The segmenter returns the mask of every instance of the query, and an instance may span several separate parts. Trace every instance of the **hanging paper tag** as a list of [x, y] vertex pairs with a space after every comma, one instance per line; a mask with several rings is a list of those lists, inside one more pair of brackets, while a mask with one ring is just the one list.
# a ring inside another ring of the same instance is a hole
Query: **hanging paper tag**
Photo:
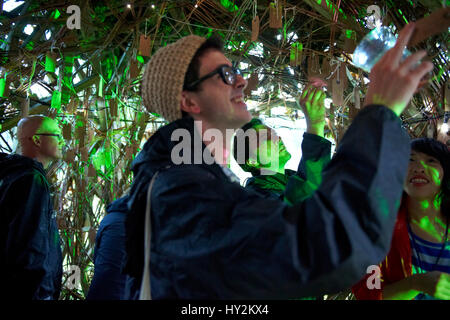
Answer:
[[81, 161], [86, 162], [88, 161], [88, 151], [86, 147], [82, 147], [80, 151], [81, 155]]
[[24, 118], [28, 116], [29, 114], [29, 106], [30, 100], [27, 98], [23, 100], [21, 104], [21, 110], [20, 114], [21, 118]]
[[110, 117], [114, 119], [116, 116], [117, 118], [117, 103], [115, 99], [108, 100], [109, 106]]
[[75, 151], [72, 149], [71, 149], [67, 151], [66, 152], [64, 156], [64, 160], [68, 163], [73, 163], [73, 162], [75, 158]]
[[252, 21], [252, 29], [251, 40], [252, 42], [257, 41], [259, 34], [259, 29], [260, 23], [259, 16], [256, 16]]
[[278, 29], [282, 28], [282, 7], [278, 2], [278, 6], [274, 3], [270, 3], [269, 16], [269, 27], [274, 29]]
[[255, 71], [254, 74], [253, 72], [248, 80], [248, 81], [246, 89], [245, 88], [244, 93], [246, 96], [251, 94], [251, 91], [256, 90], [258, 85], [258, 75]]
[[447, 80], [444, 87], [445, 88], [444, 97], [444, 111], [446, 112], [450, 112], [450, 80]]
[[354, 97], [354, 104], [356, 109], [360, 109], [361, 102], [360, 95], [360, 89], [357, 85], [356, 87], [355, 85], [353, 93]]
[[72, 138], [72, 128], [70, 123], [65, 123], [67, 124], [64, 124], [62, 129], [63, 137], [64, 139], [68, 141], [69, 140]]
[[96, 169], [94, 167], [92, 163], [90, 163], [88, 169], [88, 177], [96, 177], [97, 175]]
[[139, 55], [146, 57], [150, 57], [150, 52], [151, 44], [150, 37], [142, 34], [140, 37], [139, 46]]
[[295, 67], [301, 64], [302, 58], [302, 53], [303, 47], [302, 43], [297, 42], [292, 44], [290, 54], [290, 65], [294, 67]]
[[320, 76], [319, 63], [319, 58], [317, 54], [311, 53], [311, 54], [308, 58], [308, 78]]
[[130, 76], [131, 79], [135, 79], [137, 78], [139, 74], [139, 70], [138, 63], [136, 59], [131, 59], [130, 64], [129, 72]]
[[356, 47], [356, 33], [352, 30], [345, 30], [345, 34], [344, 51], [348, 53], [353, 53]]
[[126, 147], [125, 159], [127, 159], [127, 160], [132, 158], [133, 152], [133, 147], [129, 146]]
[[66, 112], [70, 114], [74, 114], [75, 110], [76, 112], [76, 107], [77, 103], [75, 98], [72, 98], [68, 104], [67, 104], [66, 108]]
[[321, 71], [322, 74], [324, 78], [326, 78], [330, 76], [331, 70], [330, 61], [331, 61], [329, 57], [325, 57], [322, 62]]
[[336, 77], [335, 76], [332, 80], [332, 85], [331, 83], [332, 89], [332, 96], [333, 104], [338, 106], [342, 106], [344, 104], [344, 100], [343, 93], [344, 93], [343, 86], [343, 81], [342, 81]]
[[51, 107], [55, 109], [59, 112], [61, 108], [61, 92], [56, 90], [54, 91], [53, 92], [51, 102]]
[[48, 72], [55, 72], [56, 70], [56, 61], [57, 57], [56, 53], [51, 52], [47, 52], [46, 54], [45, 65], [45, 71]]

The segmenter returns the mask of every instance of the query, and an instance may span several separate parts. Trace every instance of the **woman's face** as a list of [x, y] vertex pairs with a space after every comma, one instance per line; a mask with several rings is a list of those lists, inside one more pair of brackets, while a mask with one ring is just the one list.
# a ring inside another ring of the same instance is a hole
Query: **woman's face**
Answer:
[[411, 153], [407, 176], [404, 187], [405, 192], [412, 198], [419, 200], [427, 200], [434, 201], [435, 197], [439, 194], [444, 173], [441, 163], [435, 158], [424, 153], [413, 150]]

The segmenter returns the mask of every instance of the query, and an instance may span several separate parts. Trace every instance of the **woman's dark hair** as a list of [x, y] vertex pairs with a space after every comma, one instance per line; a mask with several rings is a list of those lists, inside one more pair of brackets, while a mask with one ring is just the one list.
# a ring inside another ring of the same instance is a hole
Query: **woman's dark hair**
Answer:
[[441, 211], [446, 217], [450, 218], [450, 152], [447, 146], [440, 142], [436, 140], [428, 138], [420, 138], [412, 140], [411, 145], [411, 149], [414, 151], [423, 153], [433, 157], [437, 159], [440, 163], [443, 168], [444, 173], [441, 185], [441, 192], [439, 196], [441, 201]]
[[244, 125], [241, 129], [237, 131], [234, 137], [233, 148], [233, 156], [236, 161], [243, 159], [238, 159], [238, 140], [242, 142], [242, 136], [244, 139], [244, 163], [238, 163], [241, 168], [246, 172], [252, 173], [252, 176], [256, 176], [260, 175], [260, 170], [251, 166], [247, 166], [247, 162], [250, 156], [250, 142], [249, 136], [245, 136], [245, 135], [249, 129], [253, 129], [259, 126], [264, 125], [262, 121], [257, 118], [253, 118], [251, 121]]

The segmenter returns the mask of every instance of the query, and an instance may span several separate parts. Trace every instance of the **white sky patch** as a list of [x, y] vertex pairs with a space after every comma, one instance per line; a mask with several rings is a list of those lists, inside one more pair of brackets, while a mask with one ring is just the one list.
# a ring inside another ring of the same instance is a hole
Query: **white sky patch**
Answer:
[[262, 43], [259, 42], [255, 44], [257, 45], [249, 51], [249, 54], [252, 55], [259, 57], [263, 57], [263, 53], [264, 51]]
[[25, 2], [23, 1], [16, 1], [8, 0], [3, 3], [3, 10], [7, 12], [9, 12], [13, 10]]
[[26, 26], [23, 31], [24, 31], [25, 34], [30, 35], [32, 34], [34, 30], [34, 26], [33, 26], [29, 24], [27, 25]]
[[49, 96], [50, 95], [49, 92], [40, 85], [37, 82], [30, 87], [30, 92], [37, 95], [38, 98], [41, 99]]
[[291, 39], [292, 36], [292, 41], [294, 41], [298, 40], [298, 35], [296, 33], [292, 32], [288, 34], [288, 39]]

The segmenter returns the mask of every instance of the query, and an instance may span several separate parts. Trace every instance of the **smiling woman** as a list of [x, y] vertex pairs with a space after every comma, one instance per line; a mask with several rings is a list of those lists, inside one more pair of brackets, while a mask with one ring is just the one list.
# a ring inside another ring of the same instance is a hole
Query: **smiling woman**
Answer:
[[412, 140], [411, 146], [412, 150], [408, 168], [408, 172], [404, 187], [404, 194], [393, 237], [391, 249], [386, 258], [380, 265], [381, 273], [381, 288], [369, 290], [367, 286], [368, 275], [352, 288], [357, 299], [396, 299], [407, 300], [450, 299], [450, 242], [448, 238], [448, 234], [450, 215], [450, 152], [445, 145], [435, 140], [426, 138]]

